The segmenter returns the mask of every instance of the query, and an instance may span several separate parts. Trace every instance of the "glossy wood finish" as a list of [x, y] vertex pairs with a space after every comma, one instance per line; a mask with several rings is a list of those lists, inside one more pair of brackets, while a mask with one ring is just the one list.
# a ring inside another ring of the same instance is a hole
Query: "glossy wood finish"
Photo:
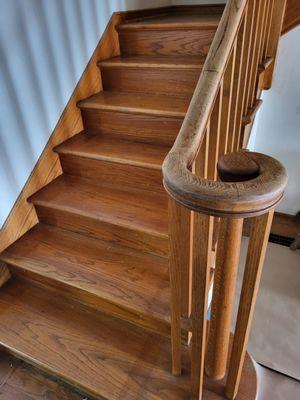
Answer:
[[104, 90], [120, 90], [128, 92], [158, 93], [178, 95], [185, 95], [192, 94], [199, 78], [202, 66], [204, 61], [198, 57], [182, 57], [132, 56], [130, 57], [118, 57], [99, 63]]
[[167, 197], [162, 193], [144, 191], [139, 189], [110, 187], [98, 185], [82, 178], [63, 175], [29, 199], [34, 203], [41, 222], [63, 228], [89, 236], [134, 248], [142, 249], [144, 251], [160, 255], [168, 255]]
[[59, 287], [61, 291], [89, 306], [145, 326], [159, 329], [165, 334], [169, 334], [169, 306], [170, 298], [168, 268], [168, 260], [116, 245], [89, 238], [50, 226], [40, 224], [33, 228], [29, 233], [7, 249], [0, 257], [7, 264], [14, 275], [19, 275], [52, 287]]
[[123, 55], [154, 55], [158, 56], [167, 55], [175, 55], [179, 56], [186, 55], [193, 56], [198, 55], [204, 57], [207, 53], [219, 22], [219, 15], [215, 14], [211, 15], [200, 15], [167, 16], [158, 18], [153, 18], [140, 22], [119, 25], [117, 29], [119, 34], [121, 51]]
[[[170, 343], [169, 339], [99, 313], [89, 313], [79, 307], [78, 303], [59, 296], [46, 288], [37, 288], [16, 279], [1, 290], [0, 301], [1, 320], [0, 318], [1, 346], [18, 357], [63, 380], [95, 399], [126, 400], [152, 400], [156, 399], [189, 400], [190, 392], [188, 353], [187, 347], [183, 347], [183, 363], [185, 372], [182, 377], [176, 378], [170, 374]], [[253, 364], [247, 356], [240, 393], [238, 400], [248, 400], [253, 398], [253, 392], [249, 390], [249, 382], [255, 377]], [[216, 387], [208, 383], [209, 389], [203, 391], [208, 400], [220, 400], [224, 399]]]
[[59, 154], [64, 173], [89, 179], [95, 182], [111, 186], [123, 186], [142, 189], [150, 191], [163, 191], [161, 166], [164, 158], [169, 150], [170, 147], [130, 141], [107, 137], [100, 135], [88, 135], [84, 131], [55, 149]]
[[[190, 97], [178, 97], [172, 98], [172, 103], [169, 96], [158, 94], [130, 93], [114, 92], [105, 92], [96, 95], [79, 103], [82, 110], [84, 125], [86, 130], [91, 133], [99, 133], [112, 136], [113, 135], [130, 140], [147, 142], [165, 145], [172, 145], [178, 133], [187, 109]], [[163, 125], [164, 129], [160, 129]]]

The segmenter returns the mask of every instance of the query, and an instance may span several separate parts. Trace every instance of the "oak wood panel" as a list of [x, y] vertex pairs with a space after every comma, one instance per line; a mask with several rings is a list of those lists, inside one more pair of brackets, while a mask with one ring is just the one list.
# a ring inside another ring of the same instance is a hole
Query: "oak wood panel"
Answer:
[[114, 187], [118, 187], [123, 186], [128, 188], [132, 187], [133, 189], [138, 188], [142, 190], [154, 191], [164, 193], [162, 182], [162, 174], [160, 170], [140, 167], [106, 161], [95, 160], [83, 157], [61, 154], [60, 159], [64, 173], [70, 175], [77, 176], [93, 180], [97, 183], [100, 181], [103, 185]]
[[116, 68], [101, 66], [101, 74], [104, 90], [118, 90], [138, 92], [157, 93], [181, 95], [192, 94], [200, 75], [201, 69], [187, 69], [171, 68], [167, 69], [144, 67], [139, 66], [134, 68], [133, 67], [127, 68], [123, 66]]
[[184, 14], [175, 12], [175, 13], [144, 19], [137, 21], [131, 21], [125, 22], [117, 26], [117, 31], [140, 30], [155, 30], [160, 29], [169, 31], [173, 29], [180, 30], [185, 30], [189, 28], [196, 30], [205, 30], [216, 29], [218, 25], [221, 16], [217, 13], [211, 13], [207, 12], [203, 13], [198, 13]]
[[50, 138], [35, 167], [18, 198], [10, 214], [0, 232], [0, 252], [16, 240], [37, 223], [37, 217], [33, 205], [27, 202], [28, 197], [60, 175], [62, 171], [57, 154], [52, 152], [53, 147], [61, 143], [68, 138], [81, 131], [83, 127], [80, 112], [76, 105], [79, 100], [99, 91], [102, 87], [98, 69], [96, 63], [97, 61], [115, 56], [119, 54], [119, 44], [115, 26], [123, 20], [123, 15], [121, 13], [112, 15], [109, 23], [71, 97]]
[[117, 138], [141, 142], [171, 146], [176, 138], [182, 124], [183, 118], [153, 116], [144, 114], [125, 113], [113, 111], [91, 110], [84, 109], [82, 112], [83, 119], [86, 130], [92, 133], [98, 134], [98, 133], [116, 137]]
[[98, 135], [90, 135], [82, 133], [55, 149], [59, 154], [64, 173], [90, 179], [97, 183], [119, 187], [123, 186], [152, 191], [163, 191], [161, 166], [164, 158], [169, 150], [168, 146], [161, 146], [109, 138]]
[[35, 204], [40, 221], [52, 225], [101, 239], [124, 244], [129, 247], [137, 248], [163, 255], [167, 254], [168, 250], [167, 203], [167, 195], [156, 193], [152, 193], [141, 190], [134, 190], [130, 188], [112, 188], [93, 184], [88, 180], [77, 177], [63, 175], [29, 199]]
[[111, 137], [105, 137], [101, 135], [92, 135], [82, 132], [54, 149], [58, 154], [70, 155], [88, 158], [101, 161], [109, 161], [117, 163], [152, 169], [160, 170], [166, 153], [170, 147], [165, 146], [146, 144], [137, 142], [121, 140]]
[[9, 265], [14, 275], [19, 275], [62, 290], [88, 306], [116, 315], [121, 318], [161, 331], [165, 334], [169, 333], [169, 322], [170, 318], [169, 305], [170, 292], [169, 287], [168, 264], [167, 259], [136, 251], [107, 242], [103, 242], [49, 226], [39, 224], [1, 254], [1, 260]]
[[122, 55], [175, 55], [181, 55], [193, 56], [198, 55], [203, 57], [208, 54], [208, 50], [215, 33], [215, 29], [211, 30], [158, 30], [150, 30], [152, 31], [135, 29], [130, 30], [119, 30], [119, 36], [121, 52]]

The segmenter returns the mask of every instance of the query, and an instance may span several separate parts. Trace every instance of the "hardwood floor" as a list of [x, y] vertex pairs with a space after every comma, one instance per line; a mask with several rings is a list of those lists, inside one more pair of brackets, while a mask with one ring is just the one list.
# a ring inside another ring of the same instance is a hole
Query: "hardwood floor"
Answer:
[[0, 353], [0, 399], [3, 400], [65, 400], [91, 400], [75, 391], [61, 382], [55, 381], [36, 369], [6, 353]]

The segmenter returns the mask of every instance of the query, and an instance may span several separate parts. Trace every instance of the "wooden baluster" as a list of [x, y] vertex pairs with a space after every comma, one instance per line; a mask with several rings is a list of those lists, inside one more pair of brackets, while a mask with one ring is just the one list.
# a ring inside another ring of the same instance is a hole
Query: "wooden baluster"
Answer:
[[[230, 328], [234, 296], [236, 280], [239, 258], [243, 224], [243, 218], [222, 217], [220, 225], [214, 283], [212, 306], [212, 315], [210, 323], [209, 338], [205, 369], [207, 374], [210, 378], [218, 380], [224, 377], [226, 370], [230, 333]], [[233, 182], [250, 180], [259, 173], [259, 168], [257, 164], [249, 161], [244, 155], [244, 153], [232, 153], [219, 159], [218, 166], [219, 177], [222, 181]]]
[[[192, 271], [191, 310], [192, 332], [191, 345], [192, 349], [191, 354], [191, 394], [193, 399], [201, 399], [202, 393], [204, 369], [204, 362], [206, 339], [207, 309], [208, 307], [208, 294], [210, 281], [211, 259], [211, 254], [213, 234], [213, 217], [202, 215], [198, 213], [193, 213], [193, 236], [192, 265], [191, 269]], [[195, 165], [195, 174], [207, 179], [208, 172], [210, 125], [210, 121], [208, 121], [206, 130]]]
[[247, 67], [244, 81], [245, 85], [243, 97], [242, 116], [246, 114], [248, 107], [248, 96], [250, 85], [250, 77], [252, 61], [252, 58], [254, 42], [253, 38], [255, 33], [255, 24], [256, 20], [255, 17], [257, 10], [257, 0], [250, 0], [248, 4], [247, 21], [247, 25], [245, 43], [245, 48], [247, 53], [246, 64], [247, 62]]
[[251, 222], [248, 252], [246, 262], [242, 288], [236, 325], [235, 330], [227, 381], [226, 386], [226, 395], [228, 399], [234, 399], [237, 394], [243, 366], [253, 316], [259, 285], [267, 245], [274, 211], [273, 210], [261, 216], [254, 217]]
[[254, 17], [255, 3], [254, 1], [250, 1], [247, 8], [245, 17], [244, 28], [244, 39], [240, 41], [243, 43], [243, 50], [242, 57], [239, 61], [241, 68], [241, 73], [239, 90], [236, 114], [236, 121], [233, 127], [233, 136], [235, 140], [234, 144], [233, 149], [238, 150], [243, 147], [244, 131], [242, 127], [242, 122], [244, 110], [244, 103], [247, 91], [249, 90], [249, 85], [247, 82], [247, 78], [249, 73], [250, 61], [250, 42], [252, 34], [253, 23]]
[[264, 60], [264, 50], [267, 36], [268, 24], [268, 23], [270, 16], [271, 0], [266, 0], [264, 16], [263, 27], [261, 44], [260, 49], [259, 64], [261, 64]]
[[263, 0], [263, 9], [261, 27], [260, 40], [259, 45], [258, 64], [259, 65], [262, 61], [262, 56], [263, 52], [265, 35], [267, 23], [267, 19], [268, 7], [269, 0]]
[[208, 174], [208, 169], [209, 151], [210, 145], [209, 147], [210, 129], [210, 122], [209, 120], [207, 126], [206, 130], [200, 149], [195, 163], [194, 172], [196, 175], [205, 178], [207, 178]]
[[208, 162], [208, 178], [214, 180], [217, 178], [217, 168], [216, 168], [219, 155], [220, 126], [221, 126], [222, 98], [223, 86], [221, 82], [221, 84], [214, 105], [210, 119], [210, 123], [209, 146], [209, 154], [210, 156]]
[[272, 19], [271, 23], [270, 32], [267, 51], [267, 57], [273, 58], [272, 64], [266, 72], [265, 77], [265, 82], [264, 89], [269, 89], [272, 84], [272, 80], [276, 59], [278, 44], [281, 34], [286, 4], [286, 0], [276, 0], [274, 4]]
[[267, 51], [269, 46], [270, 34], [271, 27], [273, 15], [274, 9], [274, 4], [275, 0], [270, 0], [269, 12], [267, 20], [266, 35], [263, 51], [263, 59], [266, 59], [267, 57]]
[[236, 41], [231, 53], [225, 72], [223, 80], [223, 92], [222, 103], [221, 126], [221, 132], [219, 146], [219, 157], [227, 153], [228, 140], [230, 119], [231, 113], [230, 113], [232, 101], [232, 96], [234, 80], [234, 70], [236, 55]]
[[242, 63], [243, 57], [245, 36], [246, 30], [246, 13], [244, 17], [238, 33], [237, 42], [236, 61], [235, 65], [234, 80], [233, 98], [232, 102], [231, 115], [231, 119], [229, 128], [230, 136], [228, 151], [229, 152], [235, 151], [238, 147], [240, 132], [240, 123], [238, 119], [238, 111], [241, 106], [242, 102], [241, 94], [242, 86], [244, 83], [242, 80], [242, 72], [245, 67]]
[[210, 323], [208, 347], [206, 357], [205, 370], [207, 375], [213, 379], [218, 380], [223, 378], [226, 371], [227, 359], [229, 344], [231, 319], [239, 257], [243, 223], [243, 219], [221, 218], [217, 251], [212, 304], [212, 314]]
[[251, 90], [252, 82], [254, 78], [254, 67], [255, 69], [254, 56], [257, 48], [258, 42], [257, 44], [258, 39], [259, 17], [261, 13], [261, 7], [262, 3], [261, 0], [255, 0], [256, 4], [253, 23], [253, 27], [251, 41], [250, 40], [251, 46], [251, 51], [250, 66], [249, 73], [247, 78], [249, 81], [249, 85], [248, 90], [246, 94], [245, 107], [244, 111], [244, 115], [246, 114], [250, 105], [251, 97]]
[[192, 275], [192, 308], [191, 312], [192, 328], [191, 351], [191, 395], [193, 400], [198, 400], [202, 398], [204, 370], [204, 362], [206, 342], [207, 313], [208, 303], [208, 295], [210, 279], [211, 256], [213, 229], [213, 218], [199, 213], [194, 213], [194, 227], [193, 250]]
[[169, 198], [169, 231], [170, 253], [170, 263], [169, 267], [171, 296], [171, 331], [172, 353], [172, 373], [175, 375], [181, 375], [181, 316], [187, 317], [189, 313], [189, 270], [190, 248], [190, 218], [191, 214], [190, 210], [177, 203], [171, 198]]
[[250, 80], [250, 93], [248, 105], [248, 109], [252, 107], [256, 98], [255, 99], [257, 81], [258, 75], [258, 71], [260, 51], [261, 44], [262, 40], [262, 36], [264, 16], [265, 6], [266, 0], [260, 0], [260, 9], [258, 17], [257, 26], [257, 31], [256, 42], [253, 57], [253, 66], [251, 75]]

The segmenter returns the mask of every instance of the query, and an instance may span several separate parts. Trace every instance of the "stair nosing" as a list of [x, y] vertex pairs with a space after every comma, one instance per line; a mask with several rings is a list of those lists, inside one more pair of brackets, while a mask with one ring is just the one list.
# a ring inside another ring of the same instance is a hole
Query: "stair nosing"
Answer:
[[98, 61], [97, 65], [101, 68], [108, 68], [123, 69], [121, 68], [128, 69], [132, 69], [136, 68], [141, 69], [150, 69], [148, 68], [166, 70], [200, 71], [203, 67], [203, 63], [199, 63], [199, 65], [191, 64], [171, 64], [165, 63], [157, 64], [153, 63], [137, 62], [128, 61], [122, 62], [106, 60]]
[[203, 23], [192, 23], [180, 24], [180, 22], [172, 23], [164, 23], [144, 24], [144, 25], [140, 22], [134, 23], [130, 22], [126, 23], [122, 23], [116, 26], [117, 32], [126, 31], [170, 31], [183, 31], [210, 30], [217, 29], [219, 23], [219, 22]]
[[[184, 119], [186, 112], [170, 111], [171, 110], [165, 111], [157, 109], [143, 109], [136, 107], [130, 107], [114, 105], [92, 104], [85, 105], [85, 100], [80, 100], [76, 105], [81, 109], [89, 109], [106, 111], [111, 112], [117, 112], [125, 114], [133, 114], [146, 115], [169, 118], [173, 118]], [[135, 92], [130, 92], [131, 94]], [[166, 96], [168, 95], [163, 95]]]
[[144, 163], [139, 161], [135, 161], [128, 159], [124, 159], [116, 157], [100, 155], [97, 155], [85, 152], [82, 152], [74, 150], [60, 149], [58, 148], [59, 146], [53, 150], [59, 154], [76, 156], [84, 158], [93, 160], [109, 162], [118, 164], [127, 165], [143, 168], [144, 168], [161, 171], [162, 170], [162, 166], [160, 165], [148, 163]]

